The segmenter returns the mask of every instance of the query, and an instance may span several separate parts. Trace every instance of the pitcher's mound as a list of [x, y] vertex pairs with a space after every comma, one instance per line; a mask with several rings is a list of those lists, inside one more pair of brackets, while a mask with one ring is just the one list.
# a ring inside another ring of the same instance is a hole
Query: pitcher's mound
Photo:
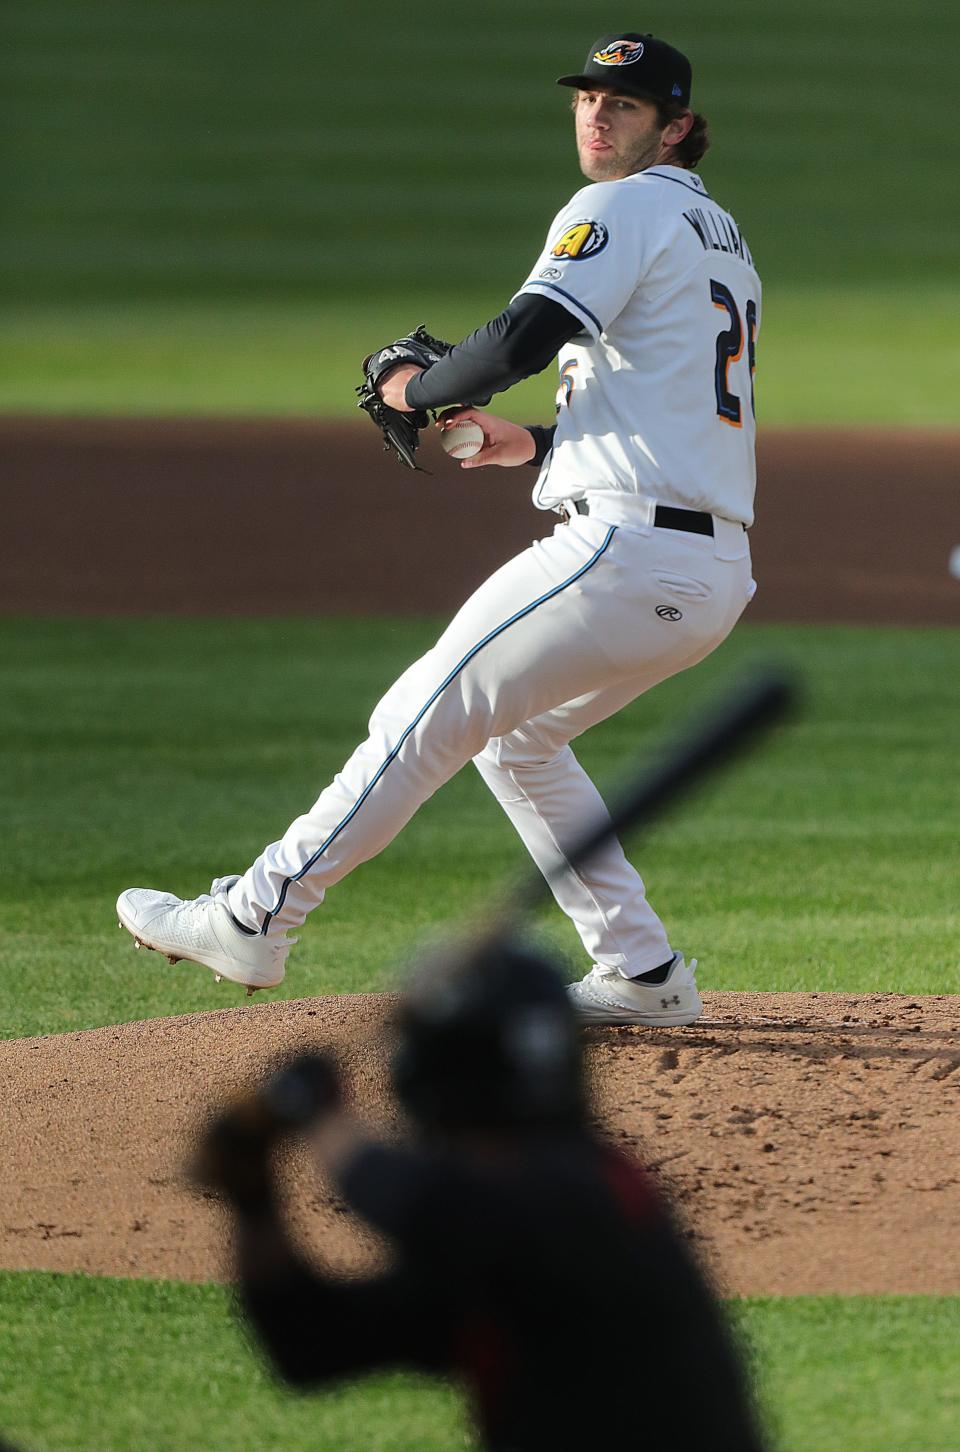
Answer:
[[[585, 1035], [603, 1132], [642, 1155], [659, 1170], [727, 1293], [960, 1293], [960, 998], [875, 995], [713, 993], [698, 1024], [686, 1029], [596, 1029]], [[187, 1190], [181, 1171], [196, 1126], [208, 1106], [221, 1102], [276, 1056], [316, 1044], [333, 1047], [350, 1073], [357, 1108], [368, 1118], [389, 1126], [393, 1117], [386, 1080], [388, 996], [362, 995], [274, 1003], [0, 1044], [8, 1110], [0, 1128], [0, 1265], [198, 1280], [229, 1275], [229, 1227], [218, 1205]], [[289, 1167], [297, 1228], [328, 1263], [343, 1267], [368, 1263], [377, 1250], [298, 1153]]]

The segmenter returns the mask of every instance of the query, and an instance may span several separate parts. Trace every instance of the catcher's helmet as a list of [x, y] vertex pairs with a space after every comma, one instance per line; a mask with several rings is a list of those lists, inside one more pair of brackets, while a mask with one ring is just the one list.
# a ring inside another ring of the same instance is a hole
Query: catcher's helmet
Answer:
[[399, 1039], [393, 1059], [394, 1088], [403, 1106], [424, 1127], [454, 1130], [576, 1125], [583, 1117], [585, 1103], [579, 1030], [558, 970], [546, 959], [518, 943], [491, 942], [435, 950], [413, 978], [402, 1001], [397, 1021]]

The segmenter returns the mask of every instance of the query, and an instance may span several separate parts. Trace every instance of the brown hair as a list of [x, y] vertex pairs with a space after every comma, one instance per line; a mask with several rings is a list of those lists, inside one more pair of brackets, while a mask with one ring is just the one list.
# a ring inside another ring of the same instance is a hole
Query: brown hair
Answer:
[[[694, 170], [710, 146], [707, 119], [702, 114], [694, 112], [692, 125], [686, 136], [671, 148], [676, 164]], [[656, 100], [656, 104], [659, 126], [664, 127], [689, 110], [678, 102]]]

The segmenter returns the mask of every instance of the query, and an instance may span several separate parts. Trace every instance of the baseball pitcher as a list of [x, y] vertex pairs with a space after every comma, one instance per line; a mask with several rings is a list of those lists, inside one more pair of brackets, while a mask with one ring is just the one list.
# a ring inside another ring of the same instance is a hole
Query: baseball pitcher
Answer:
[[[483, 445], [461, 468], [534, 466], [534, 504], [561, 517], [552, 532], [496, 571], [466, 602], [431, 650], [408, 668], [375, 708], [367, 737], [313, 805], [241, 875], [215, 879], [210, 893], [189, 901], [139, 887], [121, 893], [117, 915], [138, 942], [257, 990], [280, 984], [295, 930], [341, 878], [386, 846], [427, 798], [471, 759], [506, 812], [579, 933], [590, 969], [569, 991], [584, 1022], [689, 1025], [702, 1011], [693, 970], [673, 944], [616, 839], [582, 870], [564, 869], [561, 847], [606, 810], [570, 747], [576, 737], [667, 677], [699, 662], [727, 637], [753, 593], [748, 536], [754, 497], [754, 365], [762, 297], [750, 250], [737, 222], [712, 198], [694, 169], [708, 147], [706, 120], [690, 109], [691, 65], [675, 48], [645, 33], [614, 33], [593, 44], [582, 70], [558, 81], [571, 89], [577, 152], [586, 183], [556, 215], [533, 267], [504, 312], [452, 348], [419, 329], [367, 358], [359, 401], [408, 466], [430, 410], [442, 410], [441, 429], [467, 419], [482, 428]], [[522, 428], [476, 406], [558, 360], [556, 425]]]

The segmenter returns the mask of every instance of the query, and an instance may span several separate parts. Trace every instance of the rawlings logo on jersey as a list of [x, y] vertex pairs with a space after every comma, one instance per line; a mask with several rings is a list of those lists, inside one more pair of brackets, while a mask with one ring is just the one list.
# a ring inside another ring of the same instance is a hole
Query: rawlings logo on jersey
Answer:
[[618, 66], [631, 64], [639, 60], [644, 53], [644, 45], [642, 41], [632, 41], [625, 39], [621, 39], [614, 42], [605, 49], [597, 52], [593, 56], [593, 61], [603, 65]]
[[608, 241], [608, 232], [606, 226], [599, 222], [587, 219], [579, 222], [566, 229], [553, 245], [549, 256], [558, 259], [583, 260], [595, 256], [604, 249]]

